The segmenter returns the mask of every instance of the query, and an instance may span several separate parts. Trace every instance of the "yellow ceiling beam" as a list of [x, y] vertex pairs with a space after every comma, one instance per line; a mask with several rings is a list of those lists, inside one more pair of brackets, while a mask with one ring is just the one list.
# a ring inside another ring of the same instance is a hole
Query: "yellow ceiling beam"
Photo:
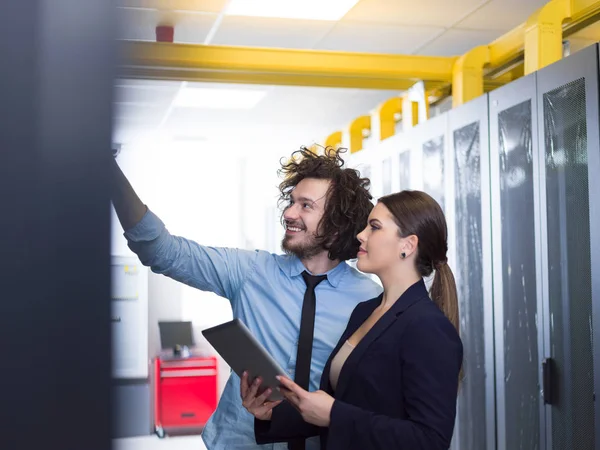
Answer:
[[483, 70], [484, 66], [490, 62], [490, 51], [488, 46], [479, 46], [469, 51], [460, 57], [455, 64], [453, 74], [452, 95], [453, 107], [459, 106], [484, 94]]
[[376, 119], [379, 129], [379, 133], [377, 137], [381, 140], [387, 139], [396, 133], [396, 124], [401, 117], [403, 128], [405, 131], [429, 119], [429, 96], [437, 91], [433, 88], [422, 82], [418, 82], [400, 96], [393, 97], [381, 103], [375, 111]]
[[[454, 62], [451, 85], [454, 107], [461, 105], [487, 92], [541, 68], [562, 58], [562, 39], [600, 20], [600, 0], [550, 0], [550, 2], [533, 13], [526, 22], [521, 24], [488, 45], [476, 47], [460, 57]], [[381, 104], [376, 112], [380, 128], [380, 140], [392, 136], [395, 132], [395, 116], [401, 111], [405, 130], [418, 123], [418, 103], [410, 94], [410, 89], [402, 97], [392, 98]], [[351, 123], [350, 130], [351, 152], [362, 149], [363, 129], [367, 116], [361, 116]], [[448, 83], [428, 87], [424, 95], [426, 100], [447, 95]], [[526, 59], [523, 65], [523, 53]], [[370, 129], [370, 115], [368, 123]]]
[[395, 96], [385, 101], [380, 104], [377, 109], [377, 113], [379, 120], [379, 125], [380, 129], [379, 134], [379, 139], [383, 140], [394, 135], [396, 132], [396, 124], [398, 115], [402, 112], [402, 98], [399, 96]]
[[530, 74], [561, 59], [563, 54], [563, 22], [572, 15], [572, 0], [551, 0], [527, 19], [524, 39], [525, 61], [525, 75]]
[[[418, 82], [409, 89], [404, 95], [407, 98], [413, 103], [413, 105], [410, 111], [411, 116], [408, 121], [403, 120], [403, 121], [407, 127], [409, 120], [413, 126], [419, 123], [422, 123], [428, 120], [430, 116], [429, 105], [429, 92], [431, 89], [426, 87], [425, 83], [421, 82]], [[414, 104], [416, 104], [416, 109], [414, 105]]]
[[571, 0], [571, 19], [565, 28], [570, 28], [575, 25], [582, 22], [586, 21], [590, 18], [596, 16], [600, 13], [600, 1], [596, 0]]
[[[509, 82], [523, 74], [529, 74], [561, 59], [563, 52], [562, 42], [565, 35], [581, 26], [588, 25], [600, 17], [600, 0], [552, 0], [532, 14], [525, 23], [523, 23], [488, 45], [474, 48], [458, 59], [454, 66], [452, 87], [453, 97], [453, 106], [457, 106], [475, 98], [494, 87], [494, 82], [499, 85]], [[492, 70], [503, 67], [510, 67], [507, 72], [491, 80], [485, 78]], [[524, 68], [517, 62], [524, 54]]]
[[419, 123], [418, 117], [419, 107], [419, 103], [411, 98], [407, 93], [402, 96], [402, 120], [403, 130], [407, 131], [415, 126]]
[[[406, 91], [419, 80], [426, 81], [434, 88], [442, 88], [451, 84], [453, 76], [453, 64], [459, 58], [356, 53], [307, 50], [296, 50], [160, 43], [133, 41], [121, 41], [122, 56], [118, 76], [130, 78], [254, 84], [264, 84], [399, 90]], [[485, 91], [511, 80], [494, 78], [494, 72], [522, 60], [527, 29], [532, 48], [538, 48], [540, 30], [548, 28], [544, 18], [559, 1], [561, 5], [570, 5], [570, 13], [561, 25], [564, 37], [598, 20], [600, 16], [600, 0], [551, 0], [549, 4], [541, 8], [528, 20], [489, 44], [489, 64], [484, 70]], [[554, 42], [553, 46], [557, 50], [558, 35], [554, 24], [553, 39], [550, 32], [544, 33], [545, 39]], [[146, 0], [129, 0], [133, 3], [127, 6], [143, 6]], [[530, 50], [529, 62], [536, 58], [535, 51]], [[553, 53], [537, 50], [537, 59], [541, 55]]]
[[371, 128], [371, 115], [364, 115], [356, 118], [350, 123], [348, 132], [349, 136], [350, 146], [349, 144], [351, 154], [359, 151], [363, 149], [363, 141], [365, 132], [370, 132]]
[[538, 23], [543, 28], [554, 28], [555, 37], [557, 28], [549, 22], [543, 22], [548, 18], [552, 19], [553, 12], [558, 8], [559, 12], [566, 11], [565, 18], [561, 26], [562, 33], [561, 38], [565, 35], [569, 35], [569, 30], [577, 29], [583, 25], [592, 23], [597, 20], [600, 13], [600, 0], [560, 0], [557, 5], [556, 0], [552, 0], [532, 14], [528, 20], [514, 28], [489, 44], [490, 58], [490, 68], [498, 67], [512, 60], [522, 57], [525, 46], [525, 38], [527, 30], [529, 30], [530, 40], [534, 39], [532, 27], [536, 25], [539, 19], [543, 19]]
[[517, 57], [522, 53], [524, 44], [524, 37], [526, 26], [524, 22], [503, 35], [488, 45], [490, 54], [490, 65], [494, 67], [500, 66], [509, 61]]
[[200, 81], [273, 84], [405, 90], [420, 80], [432, 82], [446, 83], [451, 81], [453, 64], [457, 57], [438, 57], [306, 50], [179, 44], [132, 41], [121, 41], [122, 62], [120, 66], [119, 76], [136, 78], [169, 79]]
[[330, 77], [319, 75], [314, 76], [308, 75], [292, 75], [283, 73], [275, 74], [265, 74], [234, 71], [205, 71], [170, 68], [164, 67], [160, 68], [148, 67], [130, 67], [120, 66], [118, 77], [132, 79], [185, 81], [194, 82], [226, 83], [260, 85], [303, 86], [334, 88], [349, 88], [395, 90], [403, 91], [409, 88], [415, 83], [411, 80], [375, 79], [367, 79], [359, 77]]
[[[484, 78], [484, 90], [488, 91], [504, 85], [524, 76], [524, 66], [522, 62], [517, 62], [510, 67], [499, 74], [497, 74], [492, 77]], [[484, 74], [485, 72], [485, 66], [484, 68]]]
[[313, 144], [308, 147], [308, 150], [315, 155], [319, 155], [321, 152], [321, 147], [316, 144]]
[[330, 134], [325, 140], [324, 145], [325, 149], [330, 147], [335, 149], [339, 148], [342, 144], [343, 135], [342, 131], [337, 131]]

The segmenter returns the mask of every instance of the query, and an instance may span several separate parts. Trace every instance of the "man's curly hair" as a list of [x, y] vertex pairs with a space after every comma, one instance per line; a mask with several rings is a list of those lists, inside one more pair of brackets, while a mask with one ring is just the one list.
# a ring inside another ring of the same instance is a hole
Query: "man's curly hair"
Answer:
[[[332, 260], [339, 260], [343, 261], [356, 258], [360, 244], [356, 236], [364, 229], [373, 206], [371, 202], [372, 197], [369, 191], [370, 183], [369, 178], [361, 178], [359, 171], [348, 168], [343, 168], [344, 162], [340, 155], [347, 150], [343, 148], [336, 150], [331, 147], [324, 148], [324, 154], [318, 156], [306, 147], [302, 147], [295, 151], [287, 162], [281, 162], [281, 168], [278, 172], [284, 179], [279, 186], [280, 195], [279, 204], [289, 204], [291, 191], [304, 179], [309, 178], [330, 180], [331, 184], [327, 193], [323, 216], [319, 224], [316, 239], [328, 252], [328, 257]], [[283, 209], [280, 222], [285, 223], [284, 217], [285, 209]]]

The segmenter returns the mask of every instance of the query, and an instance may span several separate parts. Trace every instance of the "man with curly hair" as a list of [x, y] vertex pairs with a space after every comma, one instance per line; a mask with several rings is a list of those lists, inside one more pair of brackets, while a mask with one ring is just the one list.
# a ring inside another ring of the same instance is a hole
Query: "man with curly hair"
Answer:
[[[339, 151], [328, 149], [320, 156], [302, 147], [281, 167], [280, 203], [284, 203], [282, 223], [286, 230], [282, 245], [285, 254], [281, 255], [260, 251], [210, 247], [170, 234], [158, 217], [143, 204], [115, 162], [112, 167], [114, 177], [112, 200], [129, 246], [151, 270], [202, 290], [213, 292], [230, 300], [234, 317], [243, 321], [266, 349], [291, 376], [295, 375], [300, 335], [301, 320], [308, 275], [324, 275], [323, 280], [314, 289], [316, 300], [312, 338], [312, 351], [305, 369], [310, 371], [308, 390], [317, 390], [324, 365], [343, 331], [356, 304], [377, 297], [382, 290], [376, 283], [344, 262], [356, 257], [360, 245], [356, 236], [366, 225], [372, 206], [368, 179], [362, 178], [356, 170], [345, 168]], [[202, 435], [208, 450], [243, 449], [288, 449], [286, 444], [257, 445], [254, 436], [254, 418], [244, 409], [240, 395], [240, 378], [233, 373], [228, 380], [217, 409], [206, 425]], [[290, 448], [319, 448], [318, 440], [314, 438], [305, 442], [290, 443]]]

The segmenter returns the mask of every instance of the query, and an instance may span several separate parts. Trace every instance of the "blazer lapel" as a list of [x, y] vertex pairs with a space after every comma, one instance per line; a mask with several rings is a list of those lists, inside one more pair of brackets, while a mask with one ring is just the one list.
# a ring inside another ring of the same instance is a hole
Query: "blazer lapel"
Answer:
[[[348, 386], [352, 376], [356, 372], [355, 368], [360, 362], [368, 350], [371, 344], [377, 340], [397, 319], [402, 313], [420, 299], [428, 296], [424, 281], [420, 280], [411, 286], [379, 320], [372, 327], [349, 355], [341, 370], [336, 391], [336, 397], [342, 398]], [[353, 334], [358, 328], [369, 316], [375, 308], [372, 309], [354, 329], [345, 339], [341, 340], [341, 344]], [[380, 302], [374, 305], [376, 307], [380, 305], [383, 298], [382, 296]], [[338, 343], [338, 347], [342, 346]]]

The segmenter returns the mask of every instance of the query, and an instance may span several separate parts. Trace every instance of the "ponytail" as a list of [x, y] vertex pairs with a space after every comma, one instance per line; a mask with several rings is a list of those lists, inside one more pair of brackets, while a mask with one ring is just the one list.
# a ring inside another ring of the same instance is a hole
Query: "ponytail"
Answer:
[[[437, 266], [430, 294], [433, 301], [450, 321], [460, 335], [459, 317], [458, 296], [454, 276], [451, 269], [445, 261]], [[464, 379], [464, 364], [461, 364], [459, 375], [459, 389], [461, 381]]]
[[441, 263], [436, 270], [431, 290], [431, 297], [434, 302], [450, 321], [460, 335], [459, 322], [459, 311], [456, 284], [452, 271], [447, 263]]

